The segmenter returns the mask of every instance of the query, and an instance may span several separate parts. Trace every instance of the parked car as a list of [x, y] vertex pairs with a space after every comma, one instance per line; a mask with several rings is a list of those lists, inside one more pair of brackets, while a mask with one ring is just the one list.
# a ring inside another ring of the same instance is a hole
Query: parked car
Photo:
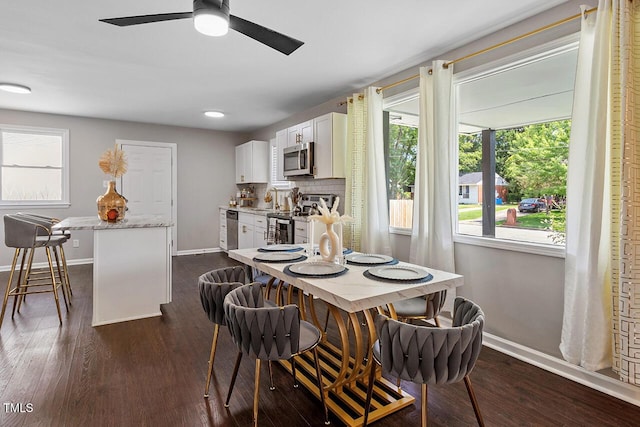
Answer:
[[546, 210], [546, 203], [544, 200], [536, 198], [527, 198], [520, 201], [518, 205], [518, 210], [521, 212], [538, 212], [542, 210]]

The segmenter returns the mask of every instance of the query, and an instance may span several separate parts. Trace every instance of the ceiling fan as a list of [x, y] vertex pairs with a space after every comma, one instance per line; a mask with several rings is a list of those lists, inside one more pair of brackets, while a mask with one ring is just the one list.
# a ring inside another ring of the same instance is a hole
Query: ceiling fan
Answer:
[[284, 54], [289, 55], [305, 43], [270, 29], [230, 14], [229, 0], [193, 0], [193, 12], [169, 13], [123, 17], [118, 18], [100, 19], [99, 21], [122, 27], [141, 24], [189, 18], [193, 18], [195, 29], [204, 34], [212, 36], [221, 36], [226, 34], [229, 28], [239, 32]]

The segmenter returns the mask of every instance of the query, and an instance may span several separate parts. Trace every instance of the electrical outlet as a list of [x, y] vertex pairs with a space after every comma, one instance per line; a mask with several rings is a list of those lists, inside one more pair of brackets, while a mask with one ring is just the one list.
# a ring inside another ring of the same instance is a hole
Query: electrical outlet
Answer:
[[78, 239], [74, 239], [72, 242], [73, 248], [79, 248], [80, 244]]

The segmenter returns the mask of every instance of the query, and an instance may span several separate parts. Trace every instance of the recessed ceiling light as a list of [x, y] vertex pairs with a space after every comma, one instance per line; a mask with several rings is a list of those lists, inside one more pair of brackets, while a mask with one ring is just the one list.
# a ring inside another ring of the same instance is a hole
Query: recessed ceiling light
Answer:
[[9, 92], [22, 94], [26, 94], [31, 93], [31, 89], [29, 87], [22, 85], [10, 83], [0, 83], [0, 90], [3, 90]]
[[215, 118], [219, 118], [224, 117], [224, 113], [217, 111], [206, 111], [204, 114], [205, 116]]

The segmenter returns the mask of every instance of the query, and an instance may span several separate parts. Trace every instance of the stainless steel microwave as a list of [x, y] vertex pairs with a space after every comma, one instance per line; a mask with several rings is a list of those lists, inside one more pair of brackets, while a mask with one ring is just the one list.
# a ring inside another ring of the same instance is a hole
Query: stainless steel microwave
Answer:
[[303, 143], [298, 143], [294, 146], [284, 148], [283, 153], [283, 173], [285, 177], [313, 175], [314, 169], [314, 142], [305, 142]]

